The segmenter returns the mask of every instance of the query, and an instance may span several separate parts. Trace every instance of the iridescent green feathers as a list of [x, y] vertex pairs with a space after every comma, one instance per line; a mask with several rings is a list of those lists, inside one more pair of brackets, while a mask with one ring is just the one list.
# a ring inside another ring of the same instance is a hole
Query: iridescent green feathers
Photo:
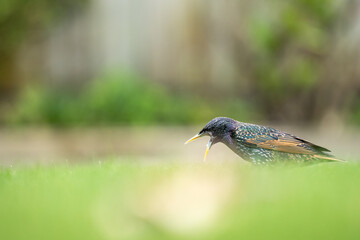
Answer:
[[[232, 133], [232, 137], [237, 140], [238, 144], [243, 144], [253, 148], [259, 148], [282, 152], [292, 154], [310, 155], [316, 158], [324, 159], [329, 160], [340, 161], [329, 154], [330, 150], [307, 141], [290, 134], [277, 130], [273, 128], [251, 124], [237, 122], [236, 130]], [[306, 156], [307, 159], [310, 156]]]
[[211, 145], [221, 142], [228, 146], [228, 147], [245, 160], [249, 161], [256, 164], [269, 164], [277, 162], [310, 162], [333, 161], [341, 161], [329, 154], [330, 150], [327, 149], [295, 136], [278, 130], [273, 128], [259, 125], [239, 122], [229, 118], [219, 117], [212, 120], [193, 138], [188, 141], [189, 142], [197, 138], [204, 136], [210, 136], [207, 151], [210, 149]]

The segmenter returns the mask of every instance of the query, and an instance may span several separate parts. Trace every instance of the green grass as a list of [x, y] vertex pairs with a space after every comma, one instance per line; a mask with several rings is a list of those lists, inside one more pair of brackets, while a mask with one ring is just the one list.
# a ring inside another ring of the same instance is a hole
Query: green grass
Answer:
[[182, 239], [186, 238], [199, 239], [360, 239], [360, 164], [323, 164], [307, 167], [278, 167], [262, 168], [233, 163], [153, 163], [123, 160], [119, 161], [115, 160], [102, 163], [94, 163], [83, 165], [66, 165], [4, 168], [0, 169], [0, 239], [87, 239]]

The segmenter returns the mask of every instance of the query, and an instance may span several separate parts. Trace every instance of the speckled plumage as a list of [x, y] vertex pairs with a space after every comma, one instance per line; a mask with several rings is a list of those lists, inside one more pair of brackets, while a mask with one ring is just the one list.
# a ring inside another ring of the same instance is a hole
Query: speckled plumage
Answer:
[[329, 154], [329, 150], [292, 135], [273, 128], [259, 125], [239, 122], [229, 118], [219, 117], [212, 120], [193, 138], [188, 141], [190, 141], [204, 135], [209, 135], [211, 138], [208, 145], [208, 149], [214, 144], [218, 142], [222, 142], [238, 155], [245, 160], [257, 164], [266, 165], [281, 162], [309, 163], [327, 161], [339, 161]]

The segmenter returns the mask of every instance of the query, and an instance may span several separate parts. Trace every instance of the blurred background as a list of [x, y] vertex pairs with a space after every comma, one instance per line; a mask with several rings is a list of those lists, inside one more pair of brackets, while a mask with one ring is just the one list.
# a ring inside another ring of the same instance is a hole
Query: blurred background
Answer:
[[[22, 163], [64, 161], [94, 161], [103, 156], [133, 156], [146, 159], [202, 160], [206, 139], [185, 147], [182, 143], [200, 130], [203, 125], [215, 116], [228, 116], [241, 121], [270, 125], [290, 132], [333, 150], [338, 157], [351, 160], [360, 155], [360, 130], [360, 2], [350, 0], [330, 0], [260, 1], [231, 0], [225, 1], [191, 0], [38, 0], [27, 2], [16, 0], [1, 0], [0, 8], [0, 165]], [[209, 156], [210, 161], [239, 158], [223, 146], [216, 146]]]

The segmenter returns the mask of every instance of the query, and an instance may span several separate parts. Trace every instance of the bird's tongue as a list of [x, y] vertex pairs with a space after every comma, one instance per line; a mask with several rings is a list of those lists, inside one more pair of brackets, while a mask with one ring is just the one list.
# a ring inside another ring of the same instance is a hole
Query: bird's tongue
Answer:
[[211, 147], [212, 143], [212, 139], [210, 139], [207, 145], [206, 152], [205, 151], [204, 161], [206, 161], [206, 158]]

